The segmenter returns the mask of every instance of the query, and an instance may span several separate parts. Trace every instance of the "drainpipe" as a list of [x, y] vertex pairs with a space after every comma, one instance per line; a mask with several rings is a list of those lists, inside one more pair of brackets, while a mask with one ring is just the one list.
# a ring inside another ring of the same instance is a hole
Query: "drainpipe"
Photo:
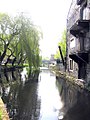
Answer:
[[64, 67], [65, 65], [65, 64], [62, 52], [61, 47], [62, 46], [58, 46], [61, 57], [63, 64]]

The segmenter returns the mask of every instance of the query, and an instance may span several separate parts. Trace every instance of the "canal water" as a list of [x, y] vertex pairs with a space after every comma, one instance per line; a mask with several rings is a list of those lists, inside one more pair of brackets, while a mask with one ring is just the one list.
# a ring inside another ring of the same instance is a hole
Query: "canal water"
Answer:
[[4, 84], [0, 84], [0, 93], [1, 97], [4, 102], [8, 112], [10, 119], [11, 120], [90, 120], [90, 92], [86, 90], [81, 88], [78, 86], [71, 83], [64, 79], [59, 78], [58, 77], [56, 81], [56, 76], [49, 70], [45, 68], [43, 68], [40, 73], [39, 75], [38, 82], [30, 82], [27, 77], [27, 72], [25, 68], [23, 71], [18, 70], [18, 72], [15, 71], [2, 74], [0, 81], [3, 80]]
[[62, 103], [60, 95], [59, 97], [59, 93], [58, 89], [56, 85], [56, 78], [54, 74], [47, 70], [45, 70], [47, 71], [43, 70], [40, 75], [39, 78], [40, 81], [38, 87], [38, 94], [40, 98], [41, 102], [41, 104], [40, 115], [39, 120], [58, 120], [58, 117], [60, 117], [59, 114], [59, 110], [63, 107], [63, 103]]
[[[62, 101], [61, 100], [61, 96], [60, 98], [58, 86], [56, 83], [56, 78], [54, 74], [47, 69], [42, 69], [39, 75], [38, 82], [32, 82], [28, 81], [27, 77], [27, 73], [25, 69], [24, 70], [23, 72], [14, 72], [12, 73], [14, 74], [8, 73], [5, 77], [3, 74], [3, 81], [6, 81], [8, 77], [8, 80], [10, 83], [6, 85], [1, 85], [0, 89], [1, 93], [1, 96], [5, 104], [10, 117], [10, 120], [58, 120], [58, 118], [62, 119], [63, 117], [63, 115], [59, 115], [60, 109], [62, 109], [63, 105]], [[13, 78], [12, 76], [13, 75]]]

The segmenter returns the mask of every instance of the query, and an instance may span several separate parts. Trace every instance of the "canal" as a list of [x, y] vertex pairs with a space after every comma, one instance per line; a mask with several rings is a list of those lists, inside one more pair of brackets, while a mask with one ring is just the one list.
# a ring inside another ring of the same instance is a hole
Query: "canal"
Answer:
[[[42, 69], [39, 75], [38, 82], [31, 82], [27, 80], [26, 81], [27, 77], [26, 71], [24, 68], [24, 71], [20, 73], [18, 72], [14, 72], [12, 73], [14, 74], [9, 73], [5, 76], [3, 76], [4, 82], [8, 77], [8, 81], [14, 81], [10, 83], [12, 84], [8, 84], [4, 86], [2, 86], [0, 87], [1, 89], [1, 96], [5, 104], [10, 117], [10, 120], [58, 120], [58, 117], [64, 117], [62, 116], [63, 115], [59, 116], [59, 112], [62, 107], [63, 107], [63, 103], [61, 102], [61, 98], [59, 95], [58, 87], [57, 86], [56, 82], [56, 78], [54, 74], [47, 69]], [[13, 75], [13, 78], [12, 76]]]
[[47, 69], [42, 69], [40, 73], [38, 78], [38, 82], [32, 82], [28, 81], [27, 77], [27, 73], [25, 69], [21, 72], [22, 71], [14, 72], [8, 72], [7, 74], [3, 75], [2, 76], [4, 83], [8, 78], [9, 83], [7, 84], [1, 85], [0, 83], [0, 94], [3, 101], [4, 102], [8, 112], [10, 119], [11, 120], [90, 120], [90, 92], [79, 87], [75, 85], [74, 85], [66, 80], [59, 78], [58, 77], [56, 81], [56, 76], [51, 72]]

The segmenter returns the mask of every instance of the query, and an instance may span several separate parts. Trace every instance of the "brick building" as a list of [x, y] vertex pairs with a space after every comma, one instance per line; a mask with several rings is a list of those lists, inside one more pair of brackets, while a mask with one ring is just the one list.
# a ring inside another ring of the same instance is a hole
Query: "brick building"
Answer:
[[86, 80], [87, 82], [90, 81], [90, 0], [72, 0], [72, 2], [68, 13], [67, 20], [67, 50], [66, 49], [67, 53], [66, 58], [67, 67], [67, 71], [71, 74], [77, 78]]

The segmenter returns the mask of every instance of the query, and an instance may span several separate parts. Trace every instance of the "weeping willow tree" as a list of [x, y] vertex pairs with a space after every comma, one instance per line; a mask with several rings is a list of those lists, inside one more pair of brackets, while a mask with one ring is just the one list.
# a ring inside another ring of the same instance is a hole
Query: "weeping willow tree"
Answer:
[[[39, 45], [39, 41], [42, 37], [42, 34], [39, 28], [33, 24], [33, 22], [28, 18], [23, 15], [22, 14], [13, 18], [12, 18], [5, 14], [0, 14], [0, 48], [1, 46], [0, 54], [1, 52], [0, 58], [1, 64], [3, 63], [7, 66], [9, 64], [10, 64], [13, 66], [17, 66], [21, 65], [28, 64], [29, 70], [30, 71], [29, 74], [31, 74], [33, 70], [38, 70], [38, 69], [40, 65], [40, 58], [39, 54], [40, 52]], [[11, 60], [11, 63], [10, 62]]]
[[38, 70], [38, 69], [40, 65], [39, 62], [40, 64], [39, 53], [40, 53], [39, 46], [39, 42], [41, 35], [41, 33], [37, 28], [30, 20], [31, 19], [26, 18], [22, 16], [21, 17], [21, 29], [20, 38], [19, 38], [21, 42], [20, 43], [21, 47], [22, 45], [22, 50], [23, 50], [28, 62], [29, 70], [30, 70], [29, 74], [31, 74], [33, 70]]

